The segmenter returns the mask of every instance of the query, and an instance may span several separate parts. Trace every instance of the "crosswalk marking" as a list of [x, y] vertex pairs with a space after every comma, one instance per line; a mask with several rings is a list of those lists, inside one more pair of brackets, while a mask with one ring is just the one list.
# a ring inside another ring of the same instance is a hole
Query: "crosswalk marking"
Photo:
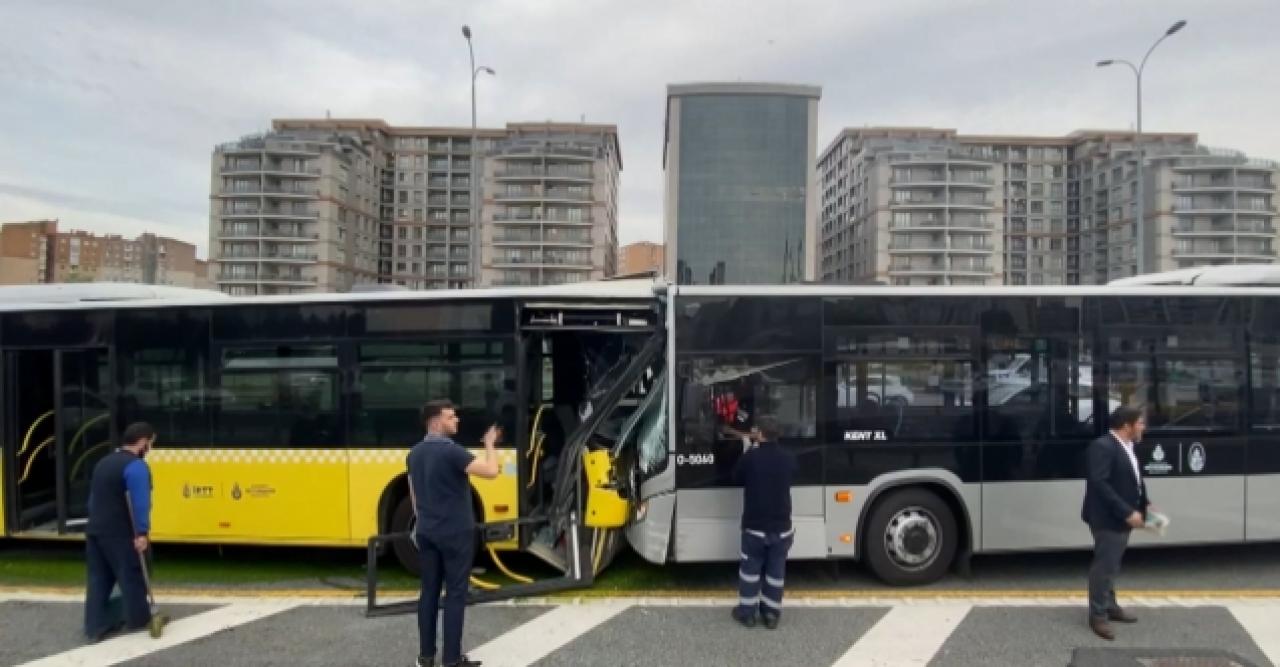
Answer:
[[971, 609], [971, 605], [961, 604], [939, 604], [923, 606], [907, 605], [893, 607], [831, 667], [903, 667], [927, 664]]
[[127, 634], [93, 645], [85, 646], [26, 663], [19, 667], [72, 667], [90, 665], [114, 665], [264, 618], [270, 615], [295, 607], [297, 603], [270, 600], [238, 602], [171, 622], [164, 630], [162, 637], [153, 640], [145, 630]]
[[633, 605], [630, 601], [604, 601], [560, 606], [510, 631], [469, 653], [470, 657], [490, 667], [523, 667], [539, 660], [597, 626], [612, 618]]
[[1280, 665], [1280, 616], [1274, 606], [1231, 604], [1228, 608], [1237, 621], [1251, 637], [1260, 650], [1273, 664]]

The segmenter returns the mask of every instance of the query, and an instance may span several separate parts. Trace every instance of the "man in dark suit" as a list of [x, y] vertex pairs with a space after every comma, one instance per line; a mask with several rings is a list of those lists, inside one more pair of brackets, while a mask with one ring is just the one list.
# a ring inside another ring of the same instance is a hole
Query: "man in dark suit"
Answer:
[[1133, 529], [1142, 527], [1150, 504], [1134, 448], [1141, 439], [1146, 425], [1142, 410], [1123, 406], [1116, 409], [1109, 418], [1110, 432], [1092, 442], [1087, 449], [1088, 472], [1086, 493], [1081, 517], [1090, 527], [1095, 547], [1088, 580], [1089, 604], [1089, 626], [1095, 634], [1107, 640], [1114, 640], [1115, 634], [1109, 622], [1134, 623], [1136, 618], [1119, 607], [1114, 593], [1114, 580], [1119, 572], [1123, 555]]

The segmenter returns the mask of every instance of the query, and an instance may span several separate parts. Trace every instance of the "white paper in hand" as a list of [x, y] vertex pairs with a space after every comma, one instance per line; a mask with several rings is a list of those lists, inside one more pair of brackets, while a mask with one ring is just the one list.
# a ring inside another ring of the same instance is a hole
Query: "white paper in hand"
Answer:
[[1168, 516], [1158, 512], [1153, 511], [1149, 511], [1144, 522], [1144, 529], [1161, 536], [1165, 534], [1167, 529], [1171, 522]]

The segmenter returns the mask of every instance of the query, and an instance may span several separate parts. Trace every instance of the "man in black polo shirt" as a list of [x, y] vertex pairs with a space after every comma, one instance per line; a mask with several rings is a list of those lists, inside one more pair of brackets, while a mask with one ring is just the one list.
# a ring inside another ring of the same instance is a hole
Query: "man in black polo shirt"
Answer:
[[739, 601], [732, 614], [735, 620], [747, 627], [755, 627], [757, 612], [767, 628], [776, 629], [781, 614], [787, 554], [793, 542], [794, 530], [791, 524], [791, 488], [796, 466], [795, 457], [777, 443], [777, 428], [773, 419], [759, 419], [760, 428], [753, 431], [753, 438], [758, 444], [744, 453], [734, 470], [734, 481], [743, 487], [743, 505], [740, 567], [739, 572]]
[[500, 470], [495, 448], [501, 430], [492, 425], [484, 436], [485, 457], [482, 462], [450, 438], [457, 434], [459, 421], [453, 404], [447, 401], [430, 401], [422, 407], [421, 418], [427, 432], [423, 441], [413, 447], [407, 458], [409, 484], [416, 520], [413, 538], [418, 548], [421, 565], [421, 587], [418, 608], [420, 647], [417, 665], [423, 667], [433, 666], [436, 649], [436, 630], [442, 584], [445, 592], [442, 623], [443, 639], [442, 664], [447, 667], [480, 665], [461, 654], [461, 641], [470, 570], [473, 563], [476, 535], [469, 475], [490, 479], [496, 478]]
[[96, 642], [121, 626], [118, 617], [113, 618], [109, 602], [113, 587], [119, 586], [123, 603], [124, 627], [133, 631], [147, 626], [152, 619], [140, 557], [148, 551], [152, 484], [150, 471], [144, 459], [156, 440], [155, 430], [148, 423], [138, 422], [127, 426], [122, 436], [123, 445], [101, 459], [95, 466], [91, 477], [86, 538], [87, 581], [85, 605], [84, 631], [89, 642]]

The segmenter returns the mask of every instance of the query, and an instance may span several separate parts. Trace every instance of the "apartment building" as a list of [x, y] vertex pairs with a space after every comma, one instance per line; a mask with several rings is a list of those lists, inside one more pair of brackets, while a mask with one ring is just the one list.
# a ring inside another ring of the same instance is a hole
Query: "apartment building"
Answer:
[[257, 294], [344, 291], [359, 283], [393, 283], [417, 289], [461, 288], [495, 284], [548, 284], [609, 276], [616, 261], [616, 208], [618, 173], [622, 167], [615, 127], [578, 124], [516, 123], [501, 129], [477, 129], [474, 150], [470, 128], [393, 127], [380, 120], [295, 119], [274, 121], [272, 132], [221, 146], [215, 150], [211, 226], [211, 261], [219, 264], [217, 287], [230, 293]]
[[58, 223], [55, 219], [25, 222], [13, 222], [0, 225], [0, 284], [6, 285], [48, 283], [53, 281], [53, 267], [50, 263], [50, 240], [56, 237]]
[[192, 244], [146, 232], [133, 240], [117, 235], [98, 235], [82, 230], [58, 231], [58, 221], [38, 221], [24, 223], [10, 223], [0, 226], [0, 284], [18, 284], [76, 282], [127, 282], [201, 288], [208, 288], [207, 269], [203, 261], [196, 259], [196, 247]]
[[1235, 152], [1203, 148], [1193, 133], [1144, 134], [1144, 223], [1140, 240], [1136, 223], [1136, 156], [1132, 132], [1082, 131], [1060, 137], [970, 136], [948, 129], [915, 128], [846, 129], [823, 153], [817, 165], [823, 194], [821, 215], [821, 280], [828, 282], [874, 282], [899, 285], [1028, 284], [1092, 284], [1136, 274], [1138, 251], [1145, 252], [1145, 271], [1156, 272], [1211, 263], [1272, 262], [1276, 257], [1274, 238], [1276, 165]]
[[632, 275], [645, 272], [661, 273], [664, 265], [664, 245], [650, 242], [637, 242], [621, 247], [619, 254], [619, 275]]
[[485, 163], [482, 223], [482, 285], [531, 285], [572, 283], [600, 279], [617, 273], [617, 232], [619, 176], [622, 164], [616, 125], [542, 123], [508, 124], [506, 136], [493, 143]]

